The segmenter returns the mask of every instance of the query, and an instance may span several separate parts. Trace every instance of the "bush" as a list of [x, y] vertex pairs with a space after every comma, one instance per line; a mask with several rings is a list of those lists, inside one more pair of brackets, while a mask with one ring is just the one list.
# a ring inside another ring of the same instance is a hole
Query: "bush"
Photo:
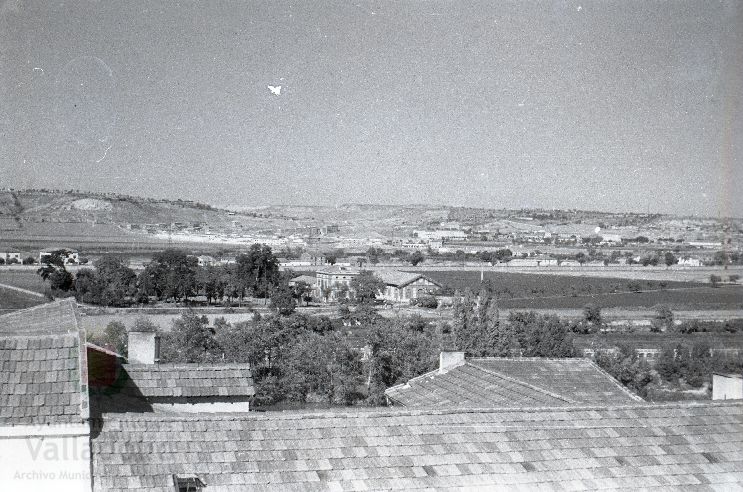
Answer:
[[31, 265], [35, 264], [36, 261], [34, 257], [33, 257], [30, 256], [24, 259], [23, 258], [22, 264], [25, 265]]
[[719, 286], [719, 284], [722, 280], [722, 278], [720, 276], [712, 274], [711, 276], [710, 274], [710, 282], [713, 288], [714, 287], [715, 288]]
[[438, 300], [433, 296], [429, 295], [411, 300], [411, 304], [430, 309], [436, 309], [438, 306]]

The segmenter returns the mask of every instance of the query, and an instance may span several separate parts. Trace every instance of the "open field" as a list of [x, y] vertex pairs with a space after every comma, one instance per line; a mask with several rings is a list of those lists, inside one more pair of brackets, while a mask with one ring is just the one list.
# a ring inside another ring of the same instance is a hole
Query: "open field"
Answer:
[[730, 275], [740, 275], [743, 279], [743, 265], [731, 265], [726, 268], [720, 266], [706, 267], [680, 267], [650, 266], [644, 267], [640, 265], [629, 266], [625, 265], [591, 266], [564, 266], [514, 267], [506, 265], [488, 266], [482, 263], [461, 263], [447, 262], [438, 264], [426, 262], [415, 267], [397, 264], [366, 266], [367, 269], [397, 268], [402, 270], [419, 272], [429, 274], [437, 271], [456, 272], [466, 271], [471, 272], [477, 272], [478, 278], [481, 270], [486, 276], [491, 273], [504, 274], [525, 274], [582, 277], [607, 278], [626, 280], [648, 280], [652, 281], [709, 283], [710, 275], [714, 274], [726, 279]]
[[691, 345], [697, 342], [707, 342], [714, 348], [734, 348], [743, 349], [743, 332], [735, 333], [696, 333], [684, 335], [680, 334], [654, 333], [644, 332], [640, 333], [606, 333], [590, 335], [578, 335], [574, 337], [574, 344], [579, 348], [593, 348], [623, 344], [636, 348], [661, 348], [680, 344]]
[[22, 309], [38, 305], [46, 302], [44, 298], [31, 295], [11, 289], [4, 288], [0, 285], [0, 315], [13, 310]]
[[[629, 291], [629, 280], [621, 278], [601, 277], [590, 277], [537, 273], [530, 274], [495, 271], [490, 270], [482, 273], [484, 280], [492, 285], [502, 298], [544, 297], [551, 296], [597, 294]], [[480, 271], [427, 271], [426, 275], [453, 289], [463, 291], [468, 288], [475, 292], [479, 290], [481, 275]], [[665, 282], [665, 287], [669, 289], [675, 288], [700, 287], [704, 285], [700, 283], [674, 282]], [[659, 281], [641, 281], [641, 288], [653, 290], [662, 288]]]
[[[707, 284], [695, 282], [653, 281], [616, 278], [574, 276], [539, 273], [513, 273], [488, 271], [483, 273], [484, 281], [489, 281], [499, 297], [499, 305], [504, 308], [523, 309], [579, 309], [589, 303], [594, 303], [603, 308], [625, 307], [630, 308], [650, 308], [658, 304], [668, 304], [674, 309], [743, 309], [743, 286], [724, 286], [714, 289]], [[480, 271], [428, 271], [427, 275], [449, 288], [462, 291], [467, 288], [477, 292], [480, 285]], [[631, 281], [640, 288], [641, 292], [632, 292]]]
[[5, 284], [20, 288], [29, 290], [43, 294], [47, 285], [36, 272], [38, 265], [36, 267], [18, 268], [11, 269], [8, 267], [0, 268], [0, 284]]
[[726, 286], [721, 288], [703, 287], [644, 291], [636, 293], [608, 293], [589, 295], [511, 299], [504, 299], [498, 303], [505, 308], [540, 309], [578, 309], [592, 302], [602, 308], [615, 308], [619, 307], [632, 308], [650, 308], [659, 304], [665, 304], [675, 310], [731, 310], [743, 308], [743, 286]]

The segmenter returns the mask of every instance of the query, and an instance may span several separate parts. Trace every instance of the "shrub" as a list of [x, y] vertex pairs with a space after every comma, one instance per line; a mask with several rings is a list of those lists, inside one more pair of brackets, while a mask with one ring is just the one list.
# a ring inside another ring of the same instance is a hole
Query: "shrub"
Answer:
[[432, 309], [436, 309], [438, 306], [438, 300], [432, 294], [427, 296], [423, 296], [413, 300], [412, 304], [417, 305], [424, 308]]

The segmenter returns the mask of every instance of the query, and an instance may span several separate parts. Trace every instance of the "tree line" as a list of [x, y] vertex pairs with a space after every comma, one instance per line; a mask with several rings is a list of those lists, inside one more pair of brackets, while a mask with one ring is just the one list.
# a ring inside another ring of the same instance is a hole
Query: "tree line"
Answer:
[[109, 254], [103, 256], [93, 263], [95, 268], [82, 268], [74, 275], [65, 268], [64, 251], [56, 251], [45, 257], [37, 273], [48, 283], [53, 294], [73, 293], [78, 301], [105, 306], [123, 306], [139, 303], [146, 303], [153, 299], [160, 301], [188, 301], [199, 295], [205, 296], [208, 304], [225, 300], [229, 302], [249, 296], [268, 299], [288, 282], [280, 273], [278, 260], [267, 245], [255, 244], [246, 252], [238, 255], [234, 264], [199, 266], [197, 258], [180, 249], [168, 249], [154, 254], [150, 263], [138, 274], [130, 268], [122, 257]]

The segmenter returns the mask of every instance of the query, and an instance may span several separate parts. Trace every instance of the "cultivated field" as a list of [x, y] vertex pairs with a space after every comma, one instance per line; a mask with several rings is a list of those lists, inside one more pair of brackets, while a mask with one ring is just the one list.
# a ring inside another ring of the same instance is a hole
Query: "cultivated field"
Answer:
[[[724, 286], [717, 288], [698, 282], [688, 282], [633, 280], [618, 278], [586, 277], [538, 273], [483, 272], [484, 279], [492, 285], [500, 300], [500, 306], [504, 308], [539, 309], [580, 309], [588, 303], [594, 303], [603, 308], [623, 307], [634, 308], [649, 308], [659, 304], [668, 304], [674, 309], [700, 309], [704, 310], [735, 309], [743, 308], [743, 286]], [[480, 271], [427, 271], [427, 275], [451, 289], [462, 291], [468, 288], [476, 292], [480, 289]], [[641, 292], [633, 292], [639, 288]]]

